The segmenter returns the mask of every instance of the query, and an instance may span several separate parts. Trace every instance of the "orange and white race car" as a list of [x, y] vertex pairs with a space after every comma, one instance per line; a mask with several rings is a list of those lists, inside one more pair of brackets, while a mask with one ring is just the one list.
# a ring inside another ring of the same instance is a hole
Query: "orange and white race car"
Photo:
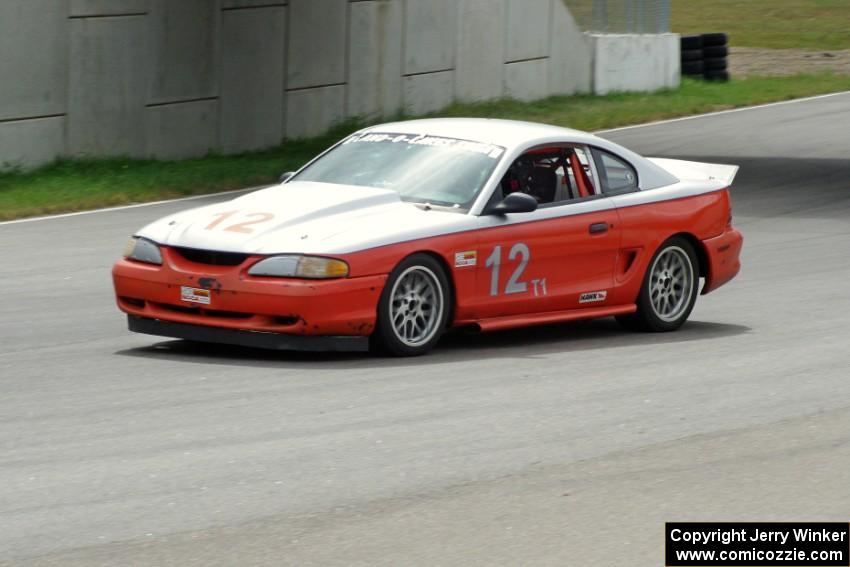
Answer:
[[687, 320], [700, 290], [704, 295], [727, 282], [738, 273], [742, 236], [733, 226], [729, 190], [738, 167], [644, 157], [592, 134], [547, 125], [487, 119], [430, 119], [373, 126], [349, 136], [276, 185], [225, 202], [185, 211], [152, 223], [136, 233], [112, 271], [118, 306], [127, 314], [131, 331], [200, 341], [293, 350], [365, 350], [371, 345], [396, 355], [419, 355], [432, 348], [447, 328], [466, 326], [486, 331], [546, 323], [614, 316], [628, 328], [652, 331], [674, 331]]

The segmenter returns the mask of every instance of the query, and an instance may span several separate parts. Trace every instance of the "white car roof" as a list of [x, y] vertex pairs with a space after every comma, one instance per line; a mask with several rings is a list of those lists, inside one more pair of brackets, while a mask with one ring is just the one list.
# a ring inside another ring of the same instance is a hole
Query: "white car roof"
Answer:
[[537, 123], [499, 119], [475, 118], [435, 118], [404, 121], [376, 125], [365, 129], [360, 132], [377, 132], [407, 134], [424, 134], [472, 141], [497, 145], [505, 148], [510, 156], [519, 148], [558, 142], [566, 142], [596, 146], [620, 156], [632, 164], [636, 168], [642, 191], [676, 183], [680, 180], [663, 168], [626, 148], [593, 134], [573, 129]]

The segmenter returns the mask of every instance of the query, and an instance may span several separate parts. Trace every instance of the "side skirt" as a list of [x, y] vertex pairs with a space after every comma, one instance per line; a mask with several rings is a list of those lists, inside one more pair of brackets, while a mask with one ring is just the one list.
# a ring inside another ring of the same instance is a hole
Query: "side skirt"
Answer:
[[477, 325], [481, 331], [494, 331], [529, 326], [605, 317], [630, 314], [636, 312], [637, 308], [635, 304], [622, 305], [539, 313], [515, 315], [468, 321], [458, 321], [455, 325], [473, 324]]

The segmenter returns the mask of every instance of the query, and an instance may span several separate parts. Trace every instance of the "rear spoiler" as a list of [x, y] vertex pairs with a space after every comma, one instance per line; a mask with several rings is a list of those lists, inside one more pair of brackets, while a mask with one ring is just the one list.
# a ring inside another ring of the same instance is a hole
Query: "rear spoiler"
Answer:
[[680, 180], [695, 181], [717, 181], [728, 187], [731, 185], [740, 167], [736, 165], [715, 164], [662, 158], [646, 158]]

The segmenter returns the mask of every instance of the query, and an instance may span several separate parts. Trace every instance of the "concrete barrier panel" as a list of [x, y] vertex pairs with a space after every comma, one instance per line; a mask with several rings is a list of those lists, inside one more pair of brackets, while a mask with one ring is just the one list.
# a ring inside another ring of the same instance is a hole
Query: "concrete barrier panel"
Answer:
[[458, 0], [408, 0], [406, 8], [405, 35], [405, 74], [414, 74], [448, 70], [454, 68], [455, 43], [457, 38]]
[[147, 154], [152, 157], [171, 159], [180, 159], [203, 156], [218, 148], [218, 100], [205, 100], [200, 101], [153, 106], [147, 108]]
[[678, 34], [648, 35], [623, 35], [595, 34], [591, 36], [594, 43], [594, 92], [598, 94], [635, 91], [645, 92], [678, 86], [680, 80]]
[[149, 11], [149, 0], [70, 0], [70, 17], [100, 16], [115, 15], [143, 14]]
[[65, 116], [5, 122], [0, 123], [0, 170], [12, 167], [29, 168], [40, 166], [52, 161], [64, 154], [65, 122]]
[[549, 42], [552, 5], [552, 0], [507, 0], [506, 37], [505, 62], [510, 62], [545, 57], [549, 55], [550, 46]]
[[552, 27], [554, 31], [551, 41], [551, 52], [549, 66], [549, 95], [562, 95], [591, 92], [592, 87], [592, 64], [593, 44], [589, 37], [580, 30], [571, 14], [567, 8], [564, 0], [556, 0], [553, 7]]
[[350, 7], [349, 74], [346, 115], [371, 117], [390, 116], [400, 111], [402, 106], [402, 24], [403, 6], [401, 0], [377, 0], [351, 3]]
[[505, 93], [508, 97], [524, 101], [529, 101], [544, 98], [549, 95], [548, 78], [548, 58], [505, 64]]
[[287, 0], [222, 0], [222, 9], [241, 8], [261, 7], [282, 6], [287, 6]]
[[286, 138], [302, 138], [316, 136], [323, 133], [336, 124], [342, 121], [344, 117], [345, 97], [345, 85], [313, 88], [287, 92], [287, 113]]
[[459, 99], [469, 101], [477, 101], [501, 96], [503, 85], [504, 35], [497, 32], [505, 27], [505, 0], [460, 0], [460, 9], [457, 65], [456, 72], [456, 94]]
[[289, 5], [291, 22], [288, 52], [288, 70], [287, 89], [298, 89], [307, 87], [340, 84], [345, 82], [347, 7], [347, 0], [292, 0]]
[[66, 112], [67, 74], [68, 24], [66, 6], [54, 0], [1, 0], [0, 5], [0, 120], [59, 114]]
[[149, 52], [147, 48], [145, 16], [140, 16], [72, 19], [70, 24], [71, 38], [68, 113], [68, 149], [70, 154], [97, 156], [120, 155], [142, 156], [145, 152], [145, 106], [149, 82]]
[[454, 90], [454, 71], [444, 71], [446, 72], [431, 73], [404, 77], [404, 105], [406, 113], [415, 114], [423, 114], [437, 111], [452, 103]]
[[208, 0], [182, 0], [178, 3], [171, 0], [151, 0], [151, 9], [148, 19], [153, 55], [152, 81], [148, 103], [160, 103], [218, 96], [217, 74], [218, 65], [217, 56], [218, 29], [220, 13], [215, 3]]
[[284, 70], [287, 8], [279, 7], [223, 11], [222, 16], [222, 59], [220, 104], [221, 134], [221, 150], [226, 153], [246, 151], [274, 146], [280, 143], [283, 137], [284, 113]]
[[663, 88], [678, 88], [681, 83], [681, 60], [680, 35], [668, 33], [657, 36], [659, 55], [657, 62], [657, 71], [663, 83]]

